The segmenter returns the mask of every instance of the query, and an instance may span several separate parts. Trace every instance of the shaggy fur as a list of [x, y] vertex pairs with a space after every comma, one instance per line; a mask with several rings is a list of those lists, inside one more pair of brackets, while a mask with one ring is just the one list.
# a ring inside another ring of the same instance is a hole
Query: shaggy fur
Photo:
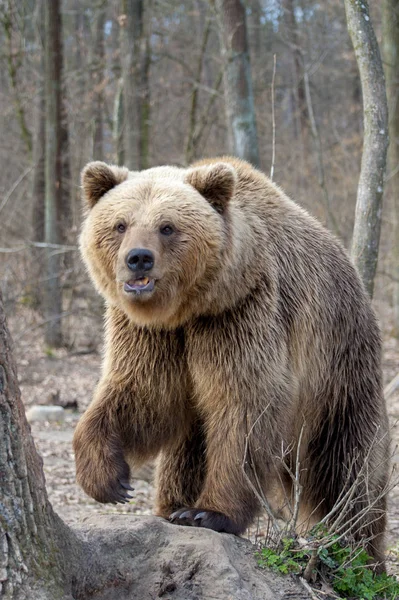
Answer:
[[[176, 522], [241, 534], [261, 508], [243, 473], [266, 495], [278, 514], [289, 518], [287, 499], [292, 499], [291, 483], [281, 462], [281, 447], [287, 449], [285, 460], [290, 464], [295, 459], [299, 434], [304, 429], [300, 448], [302, 495], [300, 522], [306, 528], [327, 513], [347, 487], [353, 484], [358, 488], [346, 511], [348, 520], [369, 503], [371, 508], [356, 526], [356, 538], [371, 538], [366, 547], [377, 561], [383, 562], [389, 443], [386, 411], [381, 389], [380, 338], [377, 322], [358, 276], [340, 242], [261, 173], [243, 161], [227, 158], [200, 162], [190, 168], [160, 167], [134, 174], [100, 163], [89, 163], [82, 175], [83, 193], [88, 210], [81, 237], [81, 251], [93, 281], [107, 303], [106, 346], [102, 375], [92, 402], [76, 428], [74, 443], [78, 481], [86, 492], [101, 503], [126, 500], [130, 464], [138, 464], [159, 455], [157, 474], [157, 513]], [[151, 249], [155, 263], [150, 275], [156, 283], [153, 291], [135, 295], [124, 291], [124, 283], [132, 277], [124, 259], [132, 248]], [[358, 474], [367, 459], [367, 484]], [[172, 234], [162, 235], [165, 226], [172, 228]]]

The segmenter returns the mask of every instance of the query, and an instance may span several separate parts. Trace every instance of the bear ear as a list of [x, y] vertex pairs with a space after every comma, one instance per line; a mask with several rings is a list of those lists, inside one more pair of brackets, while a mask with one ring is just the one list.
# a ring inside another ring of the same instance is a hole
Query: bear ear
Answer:
[[83, 198], [91, 209], [104, 194], [127, 179], [129, 172], [127, 168], [110, 165], [100, 161], [97, 161], [88, 163], [81, 173], [81, 181], [83, 192]]
[[237, 179], [236, 171], [232, 166], [226, 163], [221, 162], [210, 165], [196, 167], [190, 170], [186, 177], [185, 182], [194, 187], [201, 195], [205, 197], [215, 210], [221, 214], [223, 213], [229, 201], [233, 196]]

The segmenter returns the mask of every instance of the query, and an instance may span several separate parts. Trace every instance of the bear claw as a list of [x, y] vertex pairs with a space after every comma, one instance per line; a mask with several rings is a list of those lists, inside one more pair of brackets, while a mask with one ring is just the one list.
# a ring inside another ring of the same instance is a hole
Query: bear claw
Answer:
[[192, 508], [181, 508], [170, 515], [169, 520], [171, 523], [181, 525], [207, 528], [219, 532], [229, 533], [239, 535], [241, 531], [237, 524], [224, 514], [216, 511]]
[[127, 490], [134, 491], [134, 489], [128, 482], [120, 480], [120, 484], [123, 488]]

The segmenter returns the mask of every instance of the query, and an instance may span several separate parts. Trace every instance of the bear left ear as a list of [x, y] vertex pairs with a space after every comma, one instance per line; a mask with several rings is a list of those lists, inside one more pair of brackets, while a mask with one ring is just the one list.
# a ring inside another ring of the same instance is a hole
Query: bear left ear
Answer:
[[127, 168], [110, 165], [100, 161], [95, 161], [87, 164], [83, 170], [81, 176], [81, 180], [84, 199], [91, 209], [102, 196], [114, 187], [126, 180], [128, 178], [129, 172]]
[[214, 207], [216, 211], [222, 214], [234, 193], [237, 177], [235, 169], [231, 165], [221, 162], [214, 164], [196, 167], [190, 170], [186, 177], [185, 182], [192, 186]]

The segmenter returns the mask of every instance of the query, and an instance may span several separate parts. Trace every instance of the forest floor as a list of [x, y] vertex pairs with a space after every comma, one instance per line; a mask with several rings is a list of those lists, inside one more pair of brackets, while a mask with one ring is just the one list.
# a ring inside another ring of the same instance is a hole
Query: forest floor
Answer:
[[[58, 404], [69, 407], [65, 412], [66, 418], [62, 423], [34, 422], [31, 426], [36, 446], [43, 460], [49, 498], [55, 510], [67, 523], [72, 524], [95, 514], [130, 514], [147, 515], [152, 513], [153, 499], [153, 487], [151, 483], [152, 468], [140, 470], [133, 482], [135, 496], [128, 505], [102, 505], [87, 497], [75, 482], [75, 473], [72, 442], [74, 428], [82, 412], [87, 408], [100, 373], [102, 318], [93, 316], [70, 320], [68, 332], [75, 331], [70, 349], [46, 350], [40, 325], [41, 320], [30, 308], [18, 307], [18, 312], [9, 316], [9, 326], [14, 339], [14, 347], [22, 396], [26, 409], [35, 404]], [[389, 511], [388, 546], [390, 550], [388, 558], [389, 570], [399, 575], [399, 484], [390, 492]], [[385, 384], [389, 383], [399, 370], [399, 342], [385, 335], [383, 362]], [[399, 455], [395, 447], [399, 444], [399, 391], [389, 399], [388, 410], [392, 428], [394, 463], [399, 463]], [[249, 536], [260, 541], [266, 534], [265, 520], [260, 519], [256, 531], [250, 531]]]

